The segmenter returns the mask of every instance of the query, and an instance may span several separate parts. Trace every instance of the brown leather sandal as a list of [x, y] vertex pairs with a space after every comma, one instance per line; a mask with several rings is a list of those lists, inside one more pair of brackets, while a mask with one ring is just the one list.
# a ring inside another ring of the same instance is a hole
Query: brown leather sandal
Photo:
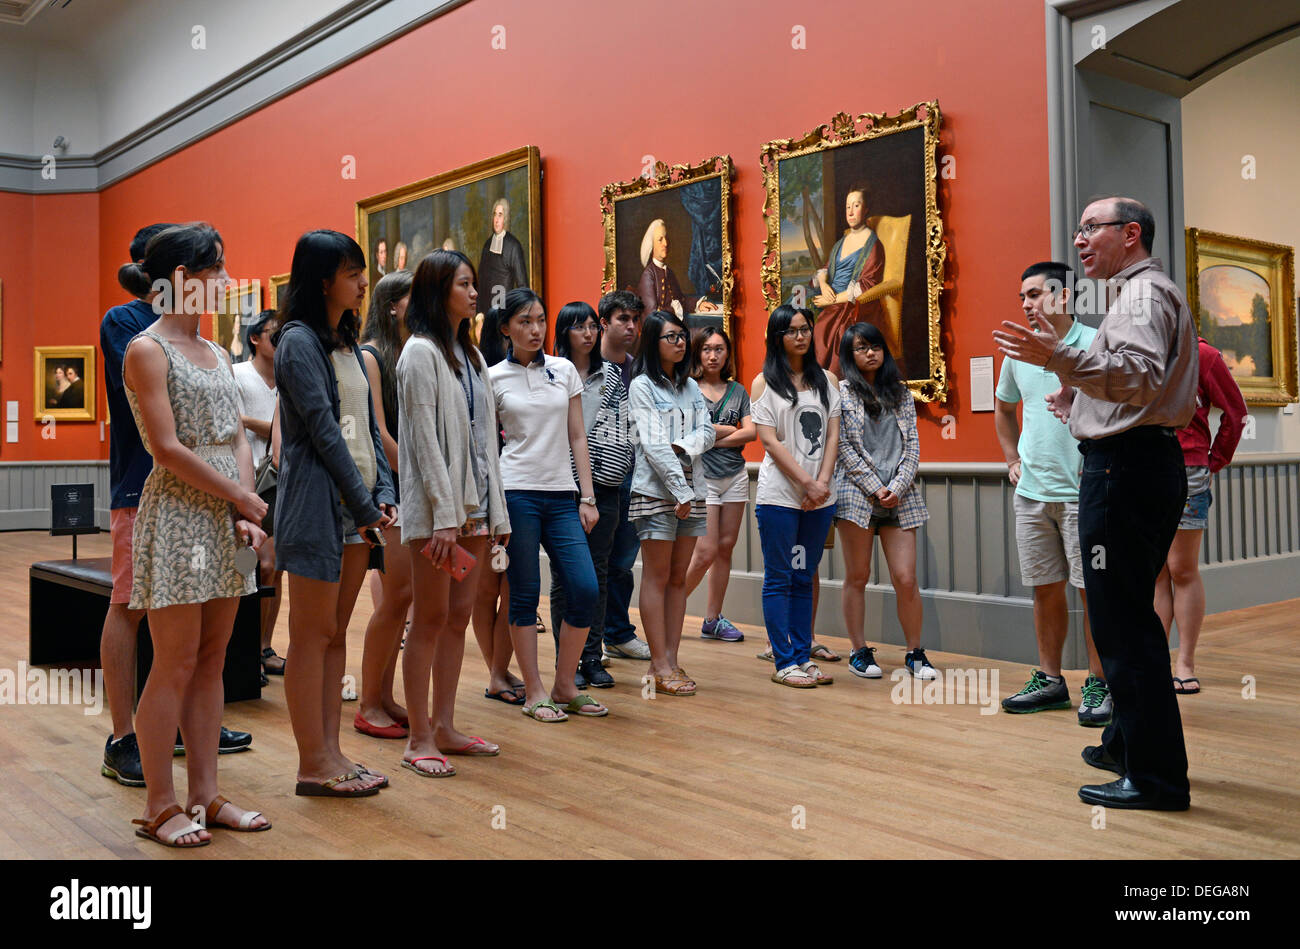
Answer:
[[136, 819], [131, 822], [142, 826], [134, 831], [137, 836], [154, 841], [165, 846], [181, 849], [190, 849], [205, 846], [211, 842], [211, 838], [194, 843], [186, 844], [175, 843], [179, 838], [191, 834], [196, 834], [206, 829], [191, 820], [187, 826], [164, 836], [159, 833], [159, 828], [169, 820], [176, 816], [184, 816], [185, 812], [179, 805], [174, 804], [164, 809], [154, 820]]
[[695, 694], [696, 684], [674, 672], [673, 676], [654, 676], [655, 690], [658, 693], [680, 696], [691, 696]]
[[220, 821], [217, 818], [222, 807], [227, 804], [235, 805], [223, 796], [218, 795], [206, 806], [206, 822], [208, 827], [218, 827], [243, 832], [257, 832], [269, 830], [272, 826], [269, 820], [263, 825], [255, 827], [251, 826], [252, 822], [258, 817], [265, 817], [261, 812], [251, 811], [246, 811], [236, 824]]

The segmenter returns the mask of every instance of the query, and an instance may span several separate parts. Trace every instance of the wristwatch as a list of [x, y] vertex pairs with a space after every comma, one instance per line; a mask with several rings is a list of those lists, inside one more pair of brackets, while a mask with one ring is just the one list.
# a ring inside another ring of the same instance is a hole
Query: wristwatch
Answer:
[[588, 504], [594, 506], [596, 505], [596, 497], [579, 497], [580, 504]]

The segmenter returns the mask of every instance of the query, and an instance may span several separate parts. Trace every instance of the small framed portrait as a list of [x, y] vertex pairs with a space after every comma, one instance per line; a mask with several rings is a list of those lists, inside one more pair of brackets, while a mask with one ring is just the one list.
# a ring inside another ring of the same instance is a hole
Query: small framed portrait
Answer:
[[1295, 275], [1295, 251], [1292, 247], [1193, 228], [1186, 228], [1188, 299], [1200, 336], [1221, 352], [1248, 405], [1282, 405], [1298, 401], [1296, 312], [1294, 295]]
[[283, 296], [290, 277], [289, 272], [278, 275], [272, 275], [269, 279], [266, 305], [269, 308], [278, 310], [283, 300]]
[[214, 315], [214, 333], [213, 340], [230, 354], [232, 363], [246, 362], [250, 355], [247, 340], [246, 328], [251, 319], [261, 310], [261, 287], [260, 280], [255, 279], [251, 281], [241, 281], [228, 287]]
[[51, 419], [66, 421], [94, 421], [96, 417], [96, 346], [50, 347], [35, 347], [35, 361], [34, 372], [35, 384], [34, 401], [36, 422]]
[[370, 287], [388, 273], [403, 269], [414, 271], [424, 256], [438, 248], [459, 251], [469, 258], [477, 271], [478, 313], [502, 304], [507, 291], [524, 285], [542, 295], [540, 156], [537, 146], [527, 146], [367, 198], [356, 205], [357, 240], [368, 256]]
[[839, 344], [845, 329], [860, 321], [878, 326], [912, 393], [923, 401], [945, 401], [947, 390], [946, 367], [941, 349], [939, 298], [947, 249], [937, 204], [936, 153], [941, 117], [937, 101], [929, 101], [893, 115], [841, 113], [800, 138], [770, 141], [759, 151], [766, 190], [765, 215], [767, 230], [761, 281], [768, 312], [785, 302], [814, 311], [814, 334], [819, 362], [832, 372], [839, 373]]
[[734, 283], [730, 229], [731, 181], [734, 171], [730, 156], [716, 156], [694, 165], [656, 163], [652, 172], [630, 181], [607, 184], [600, 195], [605, 235], [605, 268], [602, 293], [625, 288], [641, 297], [648, 313], [657, 310], [674, 311], [691, 326], [720, 325], [730, 333]]

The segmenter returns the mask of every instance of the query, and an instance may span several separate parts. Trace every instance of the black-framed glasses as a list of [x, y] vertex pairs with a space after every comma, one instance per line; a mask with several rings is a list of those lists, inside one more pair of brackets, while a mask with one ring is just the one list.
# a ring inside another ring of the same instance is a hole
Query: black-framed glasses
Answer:
[[812, 328], [806, 325], [799, 327], [792, 327], [783, 332], [785, 336], [797, 338], [805, 336], [811, 336], [812, 332]]
[[1083, 225], [1075, 229], [1073, 233], [1073, 239], [1077, 240], [1081, 234], [1088, 240], [1099, 228], [1107, 226], [1122, 226], [1129, 222], [1115, 221], [1110, 222], [1100, 222]]
[[852, 350], [854, 354], [859, 354], [875, 352], [879, 352], [883, 353], [884, 347], [879, 344], [869, 344], [865, 346], [855, 346]]
[[676, 344], [685, 342], [688, 338], [687, 334], [682, 332], [674, 332], [660, 336], [660, 340], [669, 342], [671, 344]]

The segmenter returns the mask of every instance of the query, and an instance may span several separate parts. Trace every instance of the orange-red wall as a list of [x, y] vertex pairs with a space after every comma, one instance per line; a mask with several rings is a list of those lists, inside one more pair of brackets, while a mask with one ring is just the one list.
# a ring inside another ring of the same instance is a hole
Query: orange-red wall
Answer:
[[[990, 414], [968, 411], [968, 359], [993, 353], [989, 332], [1014, 307], [1020, 269], [1049, 255], [1048, 166], [1043, 10], [1040, 0], [974, 4], [961, 0], [931, 0], [922, 7], [883, 3], [789, 5], [768, 0], [702, 4], [689, 0], [642, 4], [557, 0], [541, 4], [475, 0], [92, 197], [4, 197], [1, 209], [31, 223], [0, 235], [0, 277], [6, 282], [3, 399], [17, 391], [30, 418], [30, 345], [95, 341], [101, 312], [124, 298], [114, 276], [136, 228], [158, 220], [209, 220], [224, 234], [231, 277], [263, 279], [287, 270], [296, 236], [315, 226], [354, 232], [357, 200], [525, 144], [538, 144], [542, 156], [545, 293], [551, 312], [570, 299], [596, 300], [603, 267], [603, 231], [597, 199], [604, 183], [636, 177], [647, 155], [672, 164], [729, 152], [737, 165], [733, 211], [740, 372], [746, 380], [760, 369], [766, 316], [758, 283], [765, 234], [759, 148], [767, 140], [801, 135], [838, 112], [891, 112], [937, 97], [945, 116], [940, 153], [954, 156], [956, 177], [940, 181], [939, 201], [949, 248], [942, 305], [951, 394], [947, 406], [921, 409], [922, 458], [934, 461], [1000, 460]], [[0, 458], [106, 456], [91, 426], [61, 425], [56, 442], [39, 443], [39, 425], [23, 422], [23, 445], [2, 447]], [[40, 322], [23, 334], [16, 313], [36, 316], [35, 287], [41, 287]], [[356, 180], [342, 178], [344, 155], [356, 158]], [[506, 49], [492, 49], [493, 27], [505, 26]], [[941, 419], [952, 414], [956, 438], [941, 438]], [[794, 27], [806, 30], [807, 49], [791, 48]]]

